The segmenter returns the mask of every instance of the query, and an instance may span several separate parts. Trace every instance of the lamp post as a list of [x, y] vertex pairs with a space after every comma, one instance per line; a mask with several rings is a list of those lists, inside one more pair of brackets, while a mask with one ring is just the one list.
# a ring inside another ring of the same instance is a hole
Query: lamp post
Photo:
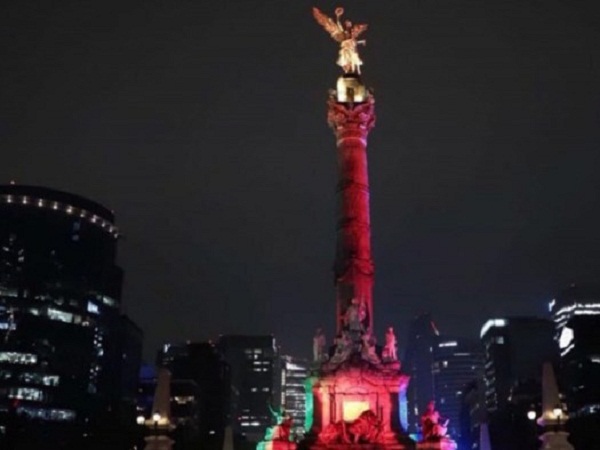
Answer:
[[171, 449], [173, 442], [169, 437], [168, 434], [173, 428], [169, 422], [168, 416], [164, 416], [157, 412], [155, 412], [149, 418], [142, 415], [136, 416], [136, 423], [145, 429], [145, 437], [146, 445], [145, 449], [150, 450]]
[[152, 419], [154, 427], [154, 439], [157, 440], [158, 438], [158, 429], [159, 423], [161, 419], [161, 415], [159, 413], [155, 413], [152, 415]]
[[145, 428], [146, 419], [144, 415], [138, 415], [135, 420], [136, 420], [136, 424], [138, 425], [138, 429], [136, 433], [136, 448], [138, 448], [138, 444], [140, 449], [144, 448], [143, 447], [143, 443], [146, 436], [146, 426]]
[[556, 431], [560, 431], [561, 427], [561, 420], [563, 412], [561, 405], [557, 405], [553, 410], [553, 414], [557, 421], [556, 426]]
[[531, 423], [531, 432], [532, 436], [531, 443], [531, 448], [534, 449], [536, 445], [537, 439], [537, 431], [536, 422], [537, 414], [535, 410], [533, 405], [531, 405], [531, 409], [527, 412], [527, 417], [528, 419]]

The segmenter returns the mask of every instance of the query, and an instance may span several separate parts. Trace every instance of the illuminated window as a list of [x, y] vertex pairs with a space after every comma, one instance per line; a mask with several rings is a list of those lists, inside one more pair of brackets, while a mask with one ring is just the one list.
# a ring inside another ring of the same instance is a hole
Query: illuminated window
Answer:
[[559, 340], [559, 347], [561, 350], [566, 348], [573, 342], [574, 338], [574, 330], [568, 327], [564, 327], [560, 335]]
[[118, 302], [110, 297], [106, 296], [102, 296], [101, 298], [103, 303], [107, 305], [112, 307], [116, 307], [118, 304]]
[[59, 310], [51, 308], [49, 308], [47, 314], [49, 319], [68, 323], [72, 323], [73, 321], [73, 314], [69, 313]]
[[16, 388], [10, 388], [8, 392], [8, 398], [21, 400], [34, 401], [42, 401], [44, 398], [43, 391], [36, 388], [22, 387]]
[[0, 363], [5, 362], [15, 364], [23, 364], [28, 365], [37, 363], [37, 355], [28, 353], [12, 352], [0, 352]]
[[76, 416], [75, 411], [63, 409], [52, 409], [38, 408], [25, 406], [21, 406], [17, 408], [17, 414], [27, 416], [31, 418], [39, 419], [49, 421], [71, 421], [75, 420]]
[[42, 384], [46, 385], [47, 386], [57, 386], [59, 383], [59, 376], [57, 375], [45, 375], [43, 376], [42, 377]]
[[16, 330], [16, 324], [11, 322], [0, 322], [0, 330]]

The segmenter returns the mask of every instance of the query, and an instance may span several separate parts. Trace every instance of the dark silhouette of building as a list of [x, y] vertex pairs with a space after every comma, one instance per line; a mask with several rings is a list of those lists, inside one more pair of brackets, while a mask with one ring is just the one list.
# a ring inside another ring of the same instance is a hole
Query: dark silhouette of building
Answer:
[[550, 310], [555, 326], [555, 338], [559, 346], [563, 392], [566, 396], [569, 413], [574, 417], [600, 413], [600, 346], [600, 286], [594, 285], [573, 285], [562, 291], [550, 304]]
[[480, 446], [480, 425], [487, 422], [487, 411], [485, 405], [485, 391], [483, 378], [481, 374], [464, 385], [461, 390], [460, 401], [460, 442], [461, 448], [479, 450]]
[[243, 437], [251, 442], [257, 442], [263, 438], [266, 428], [272, 424], [273, 418], [270, 409], [279, 410], [281, 403], [280, 385], [279, 354], [274, 336], [225, 335], [219, 338], [217, 345], [219, 350], [231, 368], [231, 422], [234, 434], [239, 437]]
[[0, 187], [0, 416], [0, 423], [13, 413], [18, 420], [18, 436], [14, 435], [10, 439], [29, 441], [39, 438], [48, 446], [65, 447], [87, 439], [102, 440], [101, 435], [112, 422], [133, 421], [136, 374], [140, 361], [142, 332], [120, 312], [121, 300], [122, 270], [115, 263], [118, 233], [112, 212], [99, 204], [75, 195], [39, 187], [7, 185]]
[[511, 389], [517, 382], [525, 380], [540, 380], [543, 362], [557, 362], [557, 347], [553, 339], [554, 331], [554, 326], [552, 322], [546, 319], [533, 317], [510, 317], [506, 318], [489, 319], [482, 328], [480, 336], [485, 350], [486, 405], [489, 412], [495, 411], [504, 407], [509, 400]]
[[546, 362], [557, 363], [558, 357], [557, 347], [554, 341], [554, 325], [550, 320], [534, 317], [509, 317], [488, 320], [481, 329], [481, 339], [485, 349], [485, 396], [492, 447], [496, 450], [517, 450], [529, 448], [535, 440], [535, 427], [527, 418], [528, 409], [540, 409], [539, 403], [541, 388], [542, 365]]
[[436, 406], [442, 417], [449, 420], [448, 432], [457, 442], [462, 443], [461, 423], [460, 418], [461, 400], [465, 386], [472, 380], [483, 376], [483, 350], [478, 340], [459, 337], [450, 337], [440, 336], [433, 350], [433, 360], [432, 371]]
[[420, 428], [420, 417], [426, 409], [428, 402], [435, 399], [432, 366], [434, 361], [433, 352], [439, 333], [433, 321], [431, 314], [427, 313], [418, 316], [410, 323], [405, 354], [403, 362], [403, 369], [410, 379], [407, 391], [408, 413], [408, 432], [417, 433]]
[[150, 364], [142, 364], [140, 368], [137, 387], [136, 402], [136, 418], [142, 416], [145, 418], [151, 417], [152, 413], [152, 409], [155, 391], [157, 383], [157, 371], [155, 366]]
[[178, 436], [175, 443], [185, 449], [187, 445], [208, 449], [218, 449], [222, 448], [224, 432], [228, 419], [228, 403], [230, 396], [230, 380], [229, 367], [213, 343], [208, 342], [175, 345], [167, 344], [158, 352], [157, 366], [167, 368], [171, 373], [171, 409], [172, 421], [177, 427], [176, 432]]
[[583, 447], [600, 447], [600, 439], [596, 430], [600, 425], [600, 286], [591, 284], [585, 285], [572, 285], [558, 294], [550, 303], [549, 308], [555, 327], [555, 338], [559, 346], [560, 360], [559, 379], [565, 398], [570, 418], [568, 425], [571, 433], [570, 440], [576, 448]]

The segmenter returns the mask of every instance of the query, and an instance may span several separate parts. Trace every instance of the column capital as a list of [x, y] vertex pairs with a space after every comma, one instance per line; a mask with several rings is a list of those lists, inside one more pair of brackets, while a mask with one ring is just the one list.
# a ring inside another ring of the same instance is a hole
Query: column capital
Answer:
[[337, 101], [333, 96], [328, 99], [328, 113], [327, 118], [329, 126], [332, 128], [338, 141], [349, 138], [357, 138], [366, 142], [367, 135], [374, 126], [376, 119], [374, 105], [375, 102], [373, 96], [369, 94], [364, 102], [356, 103], [345, 103]]

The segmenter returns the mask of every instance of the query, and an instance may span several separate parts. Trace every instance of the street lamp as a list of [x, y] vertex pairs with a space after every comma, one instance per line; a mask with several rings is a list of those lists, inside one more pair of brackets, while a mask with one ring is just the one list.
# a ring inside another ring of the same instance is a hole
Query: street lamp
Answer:
[[563, 411], [561, 405], [556, 405], [553, 410], [553, 414], [557, 421], [556, 430], [556, 431], [560, 431], [561, 425], [561, 420], [563, 413]]
[[536, 414], [535, 410], [531, 410], [527, 412], [527, 418], [532, 421], [534, 421], [536, 418]]
[[562, 418], [562, 413], [563, 413], [562, 409], [559, 404], [553, 409], [553, 413], [556, 418], [560, 421], [561, 416]]
[[154, 424], [154, 439], [157, 440], [158, 440], [158, 426], [161, 419], [161, 415], [157, 412], [152, 415], [152, 419]]

